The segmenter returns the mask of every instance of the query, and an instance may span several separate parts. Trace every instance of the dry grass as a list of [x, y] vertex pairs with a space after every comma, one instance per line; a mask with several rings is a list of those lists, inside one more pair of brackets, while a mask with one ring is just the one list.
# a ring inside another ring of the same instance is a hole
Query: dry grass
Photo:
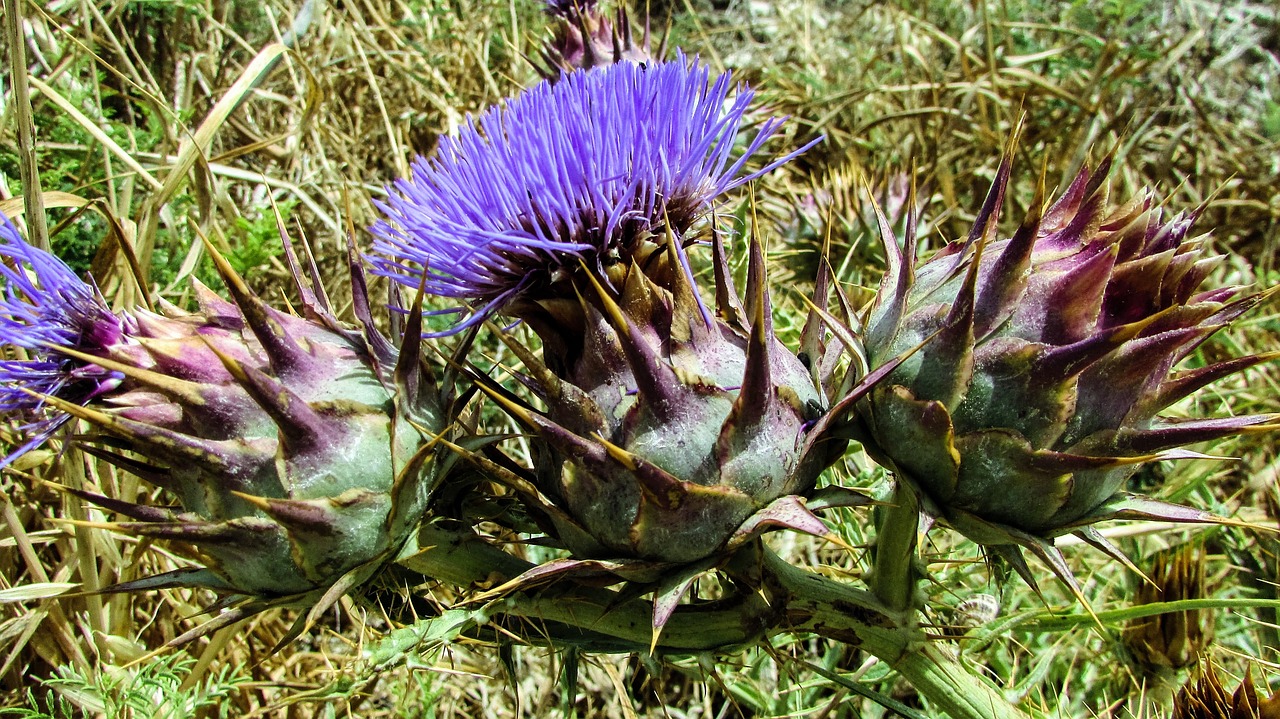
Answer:
[[[181, 304], [191, 276], [208, 276], [198, 245], [202, 233], [227, 250], [265, 295], [279, 297], [284, 271], [275, 248], [273, 205], [316, 247], [332, 295], [343, 297], [340, 263], [347, 227], [362, 228], [375, 218], [370, 199], [466, 117], [535, 81], [531, 63], [544, 22], [534, 1], [434, 0], [257, 3], [204, 0], [23, 3], [11, 0], [21, 14], [31, 107], [15, 99], [15, 76], [6, 69], [0, 111], [0, 208], [11, 215], [22, 207], [18, 121], [34, 118], [40, 178], [54, 249], [90, 268], [110, 300], [124, 308], [140, 301], [129, 265], [135, 258], [152, 290]], [[930, 234], [936, 240], [964, 234], [1015, 122], [1025, 116], [1018, 179], [1005, 219], [1015, 225], [1041, 166], [1053, 186], [1114, 147], [1117, 196], [1152, 185], [1172, 210], [1204, 206], [1202, 223], [1231, 254], [1221, 281], [1275, 283], [1280, 181], [1280, 18], [1264, 2], [1112, 2], [1102, 12], [1050, 3], [896, 3], [740, 2], [723, 12], [688, 0], [670, 4], [673, 43], [733, 68], [757, 88], [769, 109], [794, 115], [781, 147], [823, 133], [827, 142], [758, 187], [767, 232], [780, 276], [806, 277], [813, 245], [830, 230], [849, 258], [840, 275], [851, 284], [869, 284], [877, 272], [857, 177], [868, 176], [882, 197], [913, 163], [918, 172]], [[96, 695], [83, 689], [164, 674], [148, 653], [193, 626], [210, 597], [189, 591], [57, 597], [73, 587], [91, 590], [183, 564], [168, 548], [62, 521], [110, 518], [40, 481], [93, 485], [123, 498], [155, 491], [77, 454], [44, 451], [0, 477], [0, 705], [23, 706], [30, 688], [90, 715], [141, 716], [157, 705], [182, 717], [212, 691], [201, 716], [546, 716], [560, 709], [559, 657], [538, 649], [456, 643], [375, 674], [360, 670], [361, 649], [391, 627], [377, 605], [346, 600], [326, 623], [282, 653], [267, 655], [293, 617], [270, 612], [175, 652], [189, 659], [171, 681], [135, 691], [152, 703], [113, 712], [107, 702], [123, 690]], [[637, 657], [583, 657], [576, 711], [581, 716], [835, 716], [878, 708], [822, 682], [795, 662], [757, 650], [706, 665], [647, 666]], [[1100, 714], [1135, 690], [1139, 676], [1117, 676], [1112, 638], [1084, 629], [1067, 636], [1010, 634], [962, 646], [1012, 690], [1067, 717]], [[1245, 460], [1170, 468], [1161, 495], [1221, 511], [1276, 507], [1277, 452], [1267, 440], [1254, 438], [1214, 449]], [[1214, 529], [1200, 535], [1210, 548], [1210, 573], [1225, 594], [1275, 596], [1276, 544], [1268, 535]], [[1005, 614], [1040, 606], [1036, 596], [1015, 583], [1001, 588], [952, 535], [936, 537], [936, 621], [957, 621], [947, 610], [982, 592], [997, 596]], [[1186, 409], [1197, 414], [1280, 410], [1277, 371], [1270, 367], [1218, 388]], [[1219, 656], [1238, 669], [1233, 653], [1274, 659], [1280, 638], [1252, 618], [1236, 618], [1219, 630]], [[1123, 606], [1133, 586], [1092, 554], [1073, 551], [1097, 608]], [[775, 647], [883, 684], [885, 672], [852, 649], [811, 643]], [[1205, 353], [1275, 350], [1276, 317], [1249, 319]], [[785, 537], [795, 558], [844, 577], [858, 573], [860, 559]], [[1156, 527], [1130, 541], [1138, 556], [1189, 536]], [[854, 546], [868, 542], [866, 517], [849, 515], [842, 529]], [[869, 463], [853, 461], [841, 472], [866, 485], [879, 480]], [[785, 296], [786, 328], [803, 308]], [[1056, 587], [1046, 587], [1050, 603], [1070, 604]], [[71, 672], [82, 682], [38, 683]]]

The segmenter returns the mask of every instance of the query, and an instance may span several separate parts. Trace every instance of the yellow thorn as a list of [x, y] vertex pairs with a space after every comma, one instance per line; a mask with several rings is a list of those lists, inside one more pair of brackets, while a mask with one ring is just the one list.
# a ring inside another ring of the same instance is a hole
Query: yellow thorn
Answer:
[[528, 425], [536, 426], [536, 419], [535, 415], [526, 409], [496, 390], [488, 386], [483, 382], [478, 382], [474, 385], [496, 402], [503, 406], [504, 410], [513, 415], [517, 419]]
[[242, 278], [235, 270], [228, 261], [198, 226], [192, 225], [194, 230], [202, 242], [205, 249], [228, 288], [235, 295], [252, 296], [252, 292]]
[[467, 460], [473, 462], [489, 473], [494, 480], [516, 491], [533, 498], [544, 506], [551, 506], [550, 501], [534, 485], [482, 455], [478, 454], [442, 438], [440, 443]]
[[584, 274], [595, 290], [600, 299], [606, 315], [618, 333], [630, 339], [629, 324], [620, 306], [610, 297], [608, 293], [586, 266], [585, 262], [579, 260]]
[[1072, 593], [1093, 621], [1097, 628], [1105, 634], [1106, 628], [1101, 621], [1092, 608], [1081, 590], [1077, 587], [1073, 585], [1068, 585]]
[[234, 358], [218, 349], [206, 335], [197, 335], [214, 355], [220, 360], [224, 367], [232, 377], [242, 384], [249, 382], [248, 376], [240, 362]]
[[485, 320], [484, 326], [496, 335], [517, 357], [525, 367], [532, 372], [545, 389], [557, 392], [562, 380], [551, 372], [549, 368], [527, 347], [489, 320]]
[[271, 507], [270, 502], [265, 498], [233, 490], [232, 489], [231, 494], [244, 500], [260, 510], [269, 511]]
[[625, 466], [630, 471], [637, 471], [639, 467], [639, 457], [623, 448], [610, 442], [600, 435], [596, 433], [595, 438], [605, 449], [608, 454], [614, 459]]
[[37, 392], [25, 387], [18, 387], [19, 390], [33, 397], [37, 398], [56, 409], [79, 419], [99, 425], [115, 428], [119, 427], [119, 420], [111, 415], [70, 402], [56, 396]]
[[833, 532], [829, 532], [818, 537], [851, 554], [856, 554], [855, 548], [847, 543], [840, 536]]
[[130, 533], [119, 523], [105, 522], [54, 517], [51, 517], [44, 520], [50, 523], [57, 524], [64, 524], [76, 527], [105, 530], [120, 533]]
[[42, 478], [34, 477], [32, 478], [39, 484], [43, 485], [60, 492], [68, 492], [72, 489], [66, 485], [65, 485]]
[[812, 311], [817, 313], [821, 317], [833, 334], [849, 353], [860, 361], [860, 374], [865, 375], [867, 362], [862, 348], [855, 335], [847, 329], [844, 323], [825, 309], [819, 306], [802, 293], [797, 293], [797, 297]]
[[50, 343], [41, 344], [60, 354], [112, 371], [119, 372], [142, 383], [168, 391], [188, 403], [204, 405], [204, 399], [196, 390], [197, 384], [176, 378], [157, 372], [104, 357], [99, 357], [70, 348]]

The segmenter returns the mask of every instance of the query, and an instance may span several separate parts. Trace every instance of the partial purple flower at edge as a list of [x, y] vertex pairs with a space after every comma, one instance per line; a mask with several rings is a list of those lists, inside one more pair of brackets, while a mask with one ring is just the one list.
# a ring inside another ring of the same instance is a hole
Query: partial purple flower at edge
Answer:
[[0, 414], [22, 414], [29, 421], [20, 428], [30, 439], [0, 461], [0, 469], [43, 442], [68, 419], [66, 414], [50, 411], [42, 401], [23, 390], [28, 390], [82, 404], [119, 385], [123, 376], [58, 353], [52, 346], [68, 347], [91, 353], [105, 354], [105, 349], [124, 339], [124, 324], [105, 304], [94, 287], [80, 280], [69, 267], [53, 255], [26, 244], [8, 219], [0, 215], [0, 274], [5, 282], [0, 302], [0, 345], [25, 350], [26, 359], [15, 359], [11, 348], [0, 354]]
[[730, 157], [754, 93], [742, 85], [730, 100], [731, 78], [727, 72], [710, 82], [708, 68], [680, 54], [672, 62], [650, 65], [622, 63], [586, 72], [565, 73], [556, 83], [544, 82], [469, 122], [456, 137], [442, 138], [434, 158], [416, 160], [410, 178], [395, 181], [385, 202], [376, 203], [389, 219], [371, 227], [377, 238], [370, 260], [377, 272], [411, 288], [418, 288], [426, 267], [426, 292], [463, 301], [475, 309], [453, 332], [477, 323], [518, 296], [552, 280], [559, 270], [602, 266], [611, 253], [662, 229], [669, 218], [672, 231], [680, 236], [709, 211], [717, 197], [785, 163], [814, 144], [809, 144], [751, 173], [742, 174], [746, 162], [779, 127], [784, 118], [772, 118], [763, 123], [735, 160]]

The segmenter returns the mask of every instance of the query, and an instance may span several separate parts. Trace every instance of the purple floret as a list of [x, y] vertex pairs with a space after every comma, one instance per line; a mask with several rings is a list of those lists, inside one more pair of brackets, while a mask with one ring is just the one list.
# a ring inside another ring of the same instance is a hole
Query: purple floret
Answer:
[[589, 72], [566, 73], [556, 83], [544, 82], [473, 120], [456, 136], [443, 139], [434, 158], [416, 160], [410, 178], [397, 181], [380, 207], [388, 219], [371, 227], [377, 237], [371, 261], [377, 272], [415, 289], [427, 267], [426, 292], [466, 302], [476, 311], [453, 330], [474, 324], [516, 298], [552, 281], [561, 270], [603, 267], [614, 254], [666, 227], [681, 236], [708, 211], [717, 197], [789, 161], [808, 146], [746, 174], [744, 164], [780, 126], [781, 118], [766, 120], [734, 158], [732, 153], [754, 93], [742, 86], [731, 99], [732, 82], [727, 72], [711, 82], [707, 68], [681, 54], [673, 62], [650, 65], [621, 63]]
[[[94, 287], [80, 280], [69, 267], [53, 255], [26, 244], [8, 219], [0, 216], [0, 274], [5, 282], [0, 302], [0, 344], [6, 348], [0, 356], [0, 413], [21, 415], [26, 423], [19, 428], [30, 439], [0, 461], [0, 468], [43, 442], [67, 420], [67, 415], [49, 410], [42, 400], [27, 392], [52, 395], [81, 405], [119, 385], [122, 376], [61, 354], [50, 346], [73, 348], [91, 354], [104, 354], [107, 348], [124, 340], [124, 322], [109, 310]], [[17, 358], [15, 348], [22, 350], [26, 358]]]

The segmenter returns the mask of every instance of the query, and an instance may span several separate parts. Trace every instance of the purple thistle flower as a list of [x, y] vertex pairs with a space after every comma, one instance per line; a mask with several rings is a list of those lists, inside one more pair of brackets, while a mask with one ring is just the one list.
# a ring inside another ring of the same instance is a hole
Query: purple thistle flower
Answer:
[[386, 201], [377, 203], [388, 219], [371, 227], [377, 238], [371, 260], [376, 272], [416, 289], [426, 268], [426, 292], [468, 302], [476, 311], [453, 331], [475, 324], [519, 296], [531, 295], [581, 264], [601, 269], [614, 257], [667, 228], [680, 237], [709, 210], [717, 197], [791, 160], [809, 145], [744, 175], [745, 163], [781, 125], [781, 117], [765, 121], [735, 159], [731, 156], [754, 93], [742, 86], [731, 100], [732, 81], [727, 73], [710, 82], [708, 68], [679, 54], [673, 62], [650, 65], [620, 63], [589, 72], [566, 73], [556, 83], [544, 82], [471, 121], [457, 136], [443, 139], [434, 158], [417, 160], [410, 178], [397, 180]]
[[24, 242], [7, 218], [0, 219], [0, 269], [5, 285], [0, 301], [0, 344], [23, 350], [26, 358], [17, 358], [11, 348], [0, 359], [0, 412], [25, 414], [31, 421], [19, 428], [31, 438], [0, 462], [0, 468], [43, 442], [69, 418], [45, 407], [43, 401], [27, 392], [52, 395], [81, 405], [119, 385], [123, 376], [58, 352], [56, 347], [67, 347], [94, 354], [105, 354], [107, 348], [124, 340], [124, 322], [110, 311], [94, 287], [83, 282], [61, 260]]

